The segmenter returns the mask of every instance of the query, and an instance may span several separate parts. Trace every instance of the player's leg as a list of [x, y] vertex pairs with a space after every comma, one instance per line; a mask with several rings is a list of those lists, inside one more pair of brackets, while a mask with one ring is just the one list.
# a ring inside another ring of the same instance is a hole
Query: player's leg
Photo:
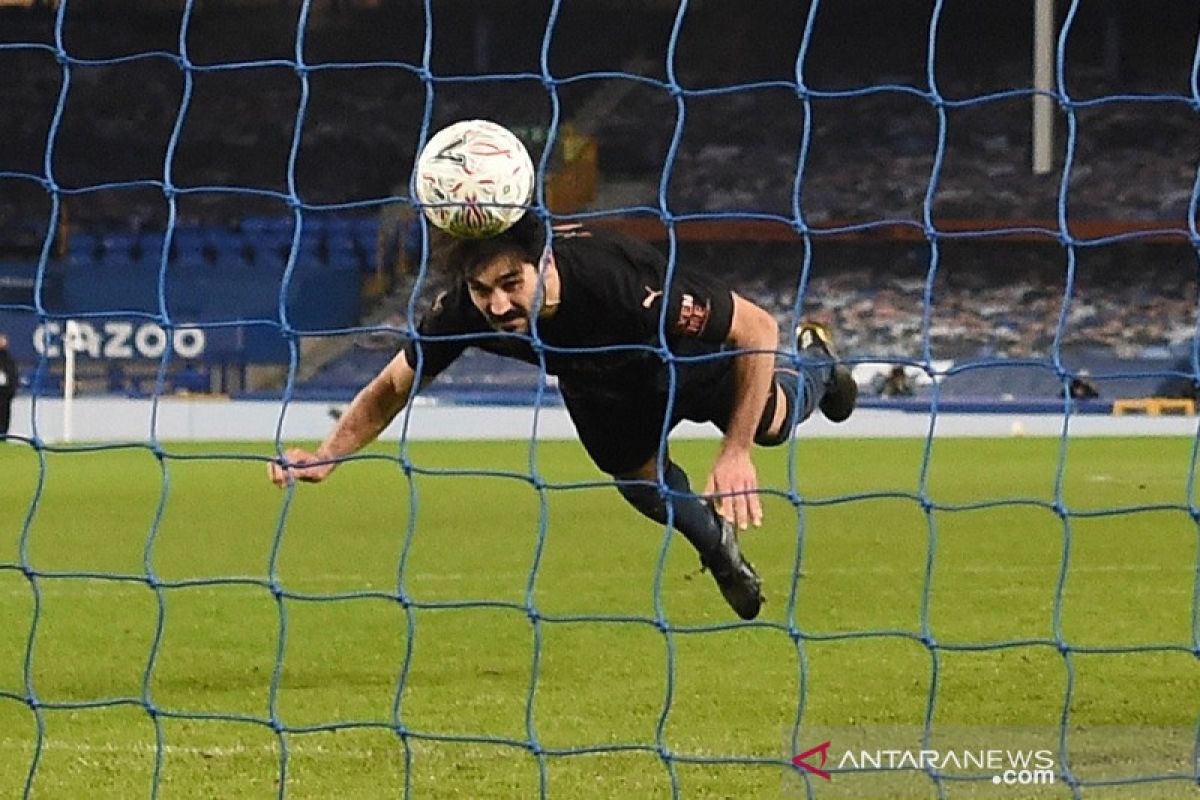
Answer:
[[722, 535], [722, 525], [711, 504], [693, 493], [687, 473], [667, 457], [660, 484], [657, 455], [651, 457], [638, 468], [614, 473], [618, 491], [625, 500], [643, 515], [663, 526], [670, 520], [674, 526], [692, 545], [702, 555], [719, 546]]
[[696, 549], [702, 564], [713, 576], [724, 598], [740, 617], [751, 620], [758, 615], [762, 605], [761, 580], [750, 563], [742, 556], [733, 524], [721, 517], [710, 503], [692, 492], [689, 480], [684, 470], [667, 458], [660, 485], [658, 478], [658, 458], [653, 456], [637, 469], [616, 475], [618, 490], [627, 501], [643, 514], [661, 524], [667, 524], [669, 512], [673, 525]]
[[12, 397], [0, 397], [0, 439], [7, 438], [8, 431], [10, 426]]
[[801, 358], [797, 366], [782, 358], [776, 368], [773, 392], [769, 397], [755, 437], [759, 445], [774, 446], [786, 441], [792, 429], [819, 408], [830, 421], [843, 422], [853, 412], [857, 398], [857, 386], [849, 369], [839, 361], [828, 328], [817, 323], [803, 323], [797, 329], [797, 349]]
[[709, 503], [694, 494], [686, 473], [667, 457], [660, 481], [657, 455], [664, 425], [671, 427], [674, 421], [667, 419], [665, 397], [642, 398], [624, 403], [574, 396], [564, 393], [564, 399], [583, 446], [600, 469], [613, 476], [620, 495], [641, 514], [661, 525], [672, 524], [698, 552], [702, 562], [714, 575], [723, 594], [738, 614], [746, 618], [756, 616], [761, 605], [760, 583], [752, 568], [741, 558], [733, 526], [724, 522]]
[[799, 325], [796, 330], [797, 349], [801, 357], [820, 371], [824, 381], [820, 398], [817, 402], [822, 413], [832, 422], [842, 422], [850, 416], [856, 405], [858, 390], [850, 369], [839, 361], [830, 330], [820, 323], [806, 322]]
[[708, 552], [720, 542], [721, 529], [710, 506], [692, 493], [688, 477], [680, 467], [667, 459], [660, 484], [657, 455], [665, 422], [665, 400], [661, 397], [632, 399], [628, 402], [614, 402], [611, 398], [601, 401], [564, 395], [567, 407], [582, 444], [599, 468], [615, 478], [621, 496], [643, 515], [660, 524], [668, 523], [668, 509], [674, 525], [700, 553]]

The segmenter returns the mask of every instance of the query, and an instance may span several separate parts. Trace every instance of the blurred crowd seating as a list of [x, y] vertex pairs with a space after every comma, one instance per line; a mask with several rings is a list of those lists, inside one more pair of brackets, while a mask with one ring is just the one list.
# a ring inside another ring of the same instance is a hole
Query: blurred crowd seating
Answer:
[[[378, 217], [358, 217], [310, 215], [305, 218], [297, 242], [294, 221], [291, 217], [247, 217], [235, 226], [213, 225], [184, 225], [172, 229], [167, 253], [170, 269], [186, 272], [197, 270], [260, 270], [275, 275], [284, 268], [295, 243], [296, 263], [326, 265], [332, 268], [368, 273], [377, 270]], [[70, 233], [64, 255], [68, 266], [158, 270], [162, 261], [166, 234], [159, 230], [118, 230], [103, 232], [81, 230]]]
[[[938, 24], [942, 39], [932, 73], [919, 47], [927, 41], [928, 4], [899, 1], [882, 10], [835, 18], [842, 5], [824, 10], [803, 63], [795, 61], [805, 23], [803, 4], [771, 3], [771, 13], [729, 15], [703, 6], [692, 10], [667, 63], [665, 35], [673, 29], [670, 9], [648, 6], [619, 31], [602, 3], [578, 3], [562, 11], [543, 65], [541, 4], [527, 0], [489, 11], [438, 3], [433, 30], [464, 32], [435, 37], [432, 65], [439, 76], [493, 73], [475, 80], [422, 80], [424, 17], [418, 4], [315, 14], [305, 33], [305, 60], [315, 67], [301, 74], [281, 60], [296, 56], [295, 15], [286, 4], [248, 8], [205, 6], [190, 24], [187, 55], [198, 65], [255, 63], [254, 68], [194, 71], [187, 86], [177, 62], [179, 9], [144, 8], [134, 17], [113, 12], [110, 1], [70, 10], [64, 26], [71, 55], [70, 84], [49, 153], [55, 179], [65, 187], [98, 189], [65, 197], [76, 222], [161, 224], [167, 206], [161, 186], [168, 161], [179, 215], [226, 222], [253, 214], [281, 215], [292, 196], [309, 205], [373, 202], [405, 192], [421, 129], [470, 116], [493, 118], [521, 132], [539, 162], [553, 122], [562, 146], [572, 130], [596, 144], [599, 207], [613, 207], [604, 183], [622, 184], [620, 204], [657, 207], [664, 198], [673, 213], [750, 212], [804, 217], [809, 223], [923, 218], [926, 203], [935, 218], [1054, 220], [1061, 198], [1075, 219], [1185, 221], [1195, 184], [1195, 164], [1184, 155], [1200, 130], [1190, 87], [1196, 26], [1184, 3], [1162, 3], [1154, 27], [1122, 26], [1118, 4], [1092, 5], [1075, 15], [1062, 88], [1078, 105], [1058, 110], [1055, 170], [1046, 176], [1031, 174], [1028, 30], [1019, 26], [1021, 9], [948, 4]], [[0, 84], [0, 169], [40, 176], [65, 73], [51, 50], [0, 50], [0, 70], [21, 78]], [[50, 42], [53, 18], [49, 11], [1, 10], [0, 41]], [[8, 184], [0, 195], [0, 223], [43, 214], [47, 200], [41, 186]], [[1063, 173], [1068, 110], [1074, 138], [1069, 172]], [[569, 158], [570, 141], [554, 157]]]

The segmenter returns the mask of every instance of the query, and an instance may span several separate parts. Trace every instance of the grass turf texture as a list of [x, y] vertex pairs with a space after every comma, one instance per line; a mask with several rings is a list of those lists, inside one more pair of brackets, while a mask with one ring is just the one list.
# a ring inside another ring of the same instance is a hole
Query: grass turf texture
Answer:
[[[544, 757], [550, 798], [669, 797], [673, 776], [657, 749], [674, 754], [674, 778], [683, 797], [775, 797], [804, 792], [785, 768], [799, 702], [808, 726], [923, 726], [932, 695], [934, 728], [1015, 726], [1042, 732], [1020, 746], [1055, 748], [1069, 680], [1071, 729], [1194, 730], [1200, 686], [1196, 647], [1197, 526], [1187, 512], [1191, 442], [1165, 439], [1071, 440], [1060, 477], [1058, 440], [937, 440], [923, 480], [923, 441], [800, 441], [791, 462], [786, 449], [757, 452], [767, 523], [744, 538], [744, 549], [763, 575], [769, 600], [759, 626], [738, 626], [682, 537], [672, 537], [658, 582], [663, 532], [628, 508], [573, 442], [539, 443], [535, 462], [545, 493], [528, 481], [529, 443], [412, 444], [412, 483], [381, 445], [322, 484], [281, 493], [265, 480], [266, 445], [167, 445], [165, 461], [143, 448], [42, 453], [19, 445], [0, 450], [0, 797], [21, 796], [34, 756], [38, 722], [26, 701], [26, 664], [45, 730], [32, 784], [34, 797], [149, 797], [158, 764], [158, 797], [273, 797], [279, 792], [285, 742], [287, 797], [397, 797], [508, 798], [538, 796], [540, 759], [520, 745], [533, 729]], [[1065, 785], [1039, 790], [950, 781], [944, 796], [1070, 797]], [[901, 795], [862, 776], [841, 775], [814, 790], [849, 797]], [[672, 452], [701, 486], [716, 444], [679, 442]], [[1084, 789], [1084, 796], [1189, 796], [1187, 784], [1173, 781], [1120, 792]], [[1085, 779], [1169, 770], [1125, 764], [1111, 751]], [[918, 773], [903, 796], [937, 797], [934, 781]], [[799, 515], [786, 497], [790, 473], [804, 504]], [[535, 626], [523, 608], [529, 586], [541, 622]], [[147, 696], [159, 712], [159, 743], [153, 719], [138, 703]], [[157, 593], [143, 580], [147, 560], [163, 586]], [[397, 707], [408, 745], [389, 729]], [[1073, 648], [1067, 657], [1051, 644], [1058, 635]], [[787, 634], [788, 619], [806, 637], [798, 644]], [[23, 548], [38, 591], [20, 569]], [[1068, 537], [1055, 500], [1071, 512]], [[282, 737], [265, 724], [274, 716], [287, 731]], [[393, 599], [399, 580], [409, 608]], [[658, 608], [670, 633], [652, 624]]]

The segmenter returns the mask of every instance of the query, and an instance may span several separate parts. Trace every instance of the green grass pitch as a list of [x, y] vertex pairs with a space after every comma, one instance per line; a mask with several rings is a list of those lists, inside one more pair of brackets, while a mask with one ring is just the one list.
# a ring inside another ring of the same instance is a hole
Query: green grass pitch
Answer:
[[[659, 798], [672, 796], [672, 775], [656, 748], [675, 754], [674, 778], [684, 798], [803, 796], [783, 766], [800, 699], [806, 726], [923, 726], [932, 690], [934, 726], [1021, 727], [1044, 732], [1035, 745], [1055, 747], [1070, 676], [1072, 730], [1195, 730], [1200, 683], [1196, 644], [1197, 525], [1187, 512], [1192, 442], [1178, 439], [1073, 439], [1061, 455], [1057, 439], [936, 440], [926, 474], [921, 440], [820, 440], [756, 454], [762, 485], [781, 492], [793, 482], [805, 502], [799, 514], [783, 495], [765, 498], [766, 524], [742, 539], [769, 595], [761, 626], [723, 625], [736, 622], [682, 538], [672, 537], [656, 582], [665, 537], [620, 500], [573, 442], [540, 442], [533, 455], [541, 480], [571, 487], [540, 492], [527, 480], [529, 443], [412, 444], [413, 480], [386, 457], [350, 462], [322, 486], [300, 485], [290, 498], [265, 480], [266, 445], [167, 445], [164, 463], [144, 448], [45, 453], [0, 446], [0, 797], [21, 797], [34, 755], [36, 716], [25, 702], [27, 677], [43, 709], [44, 732], [31, 795], [40, 798], [149, 798], [159, 751], [158, 798], [260, 798], [280, 793], [281, 738], [264, 723], [274, 715], [287, 729], [286, 794], [290, 798], [397, 797], [444, 798], [538, 797], [540, 760], [521, 746], [469, 740], [527, 741], [531, 729], [544, 750], [573, 752], [543, 759], [550, 798]], [[1032, 790], [948, 782], [944, 796], [1070, 797], [1065, 785]], [[672, 452], [701, 486], [715, 442], [679, 442]], [[837, 774], [813, 796], [871, 797], [868, 778]], [[146, 582], [51, 576], [54, 572], [143, 576], [147, 559], [164, 587], [157, 594]], [[542, 621], [535, 626], [523, 610], [542, 522], [547, 530], [531, 595]], [[22, 543], [38, 589], [37, 627], [26, 666], [36, 595], [20, 569]], [[938, 797], [933, 781], [916, 774], [909, 797]], [[1113, 753], [1107, 777], [1160, 769], [1122, 763]], [[147, 695], [160, 712], [161, 746], [151, 717], [135, 701]], [[1126, 793], [1085, 790], [1084, 797], [1149, 796], [1156, 784]], [[409, 747], [390, 729], [397, 703]], [[431, 474], [438, 470], [494, 470], [504, 475]], [[1050, 644], [1057, 634], [1077, 650], [1066, 657]], [[1187, 783], [1169, 783], [1164, 796], [1189, 796]], [[785, 631], [789, 616], [805, 636], [798, 646]], [[394, 601], [398, 577], [415, 608]], [[1072, 512], [1067, 538], [1056, 500]], [[272, 567], [283, 597], [264, 586]], [[649, 623], [660, 607], [670, 632]], [[23, 537], [40, 474], [40, 498]], [[933, 509], [914, 500], [923, 487]], [[154, 647], [161, 600], [164, 625]]]

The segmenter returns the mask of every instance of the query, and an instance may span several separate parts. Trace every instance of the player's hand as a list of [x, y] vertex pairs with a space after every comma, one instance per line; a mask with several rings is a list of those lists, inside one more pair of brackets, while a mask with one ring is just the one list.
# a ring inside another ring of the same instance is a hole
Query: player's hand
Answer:
[[705, 494], [714, 498], [715, 507], [720, 515], [744, 531], [752, 523], [756, 528], [762, 524], [762, 509], [758, 492], [756, 470], [748, 452], [732, 451], [723, 451], [718, 457], [709, 476], [705, 490]]
[[314, 453], [298, 448], [293, 448], [285, 451], [284, 458], [288, 465], [286, 468], [277, 460], [268, 461], [268, 471], [271, 481], [277, 486], [282, 488], [296, 481], [309, 482], [318, 482], [324, 480], [333, 470], [336, 464], [332, 463], [313, 464], [313, 462], [324, 461]]

